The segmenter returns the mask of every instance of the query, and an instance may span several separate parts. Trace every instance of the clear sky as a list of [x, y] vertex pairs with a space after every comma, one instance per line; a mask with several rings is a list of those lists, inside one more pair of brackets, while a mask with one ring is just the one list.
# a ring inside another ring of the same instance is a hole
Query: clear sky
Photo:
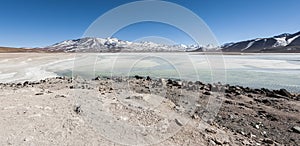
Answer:
[[[133, 1], [129, 0], [83, 0], [79, 1], [73, 0], [0, 0], [0, 46], [19, 47], [41, 47], [53, 44], [68, 39], [76, 39], [81, 37], [86, 29], [93, 21], [106, 12], [111, 9], [121, 5]], [[300, 7], [300, 0], [167, 0], [185, 7], [189, 9], [195, 13], [205, 21], [221, 44], [229, 42], [235, 42], [241, 40], [245, 40], [260, 37], [266, 37], [284, 33], [292, 33], [300, 31], [300, 17], [299, 13]], [[157, 24], [153, 25], [149, 24], [140, 24], [129, 26], [115, 35], [120, 39], [131, 41], [143, 37], [160, 35], [179, 43], [189, 43], [188, 41], [181, 38], [179, 33], [172, 28]]]

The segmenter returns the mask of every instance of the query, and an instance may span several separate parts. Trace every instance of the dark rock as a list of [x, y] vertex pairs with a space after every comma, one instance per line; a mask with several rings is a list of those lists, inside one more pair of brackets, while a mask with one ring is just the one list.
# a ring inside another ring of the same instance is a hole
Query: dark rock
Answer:
[[236, 90], [239, 91], [244, 91], [245, 90], [244, 87], [240, 86], [236, 86]]
[[193, 85], [188, 85], [187, 91], [188, 90], [194, 91], [197, 90], [197, 86]]
[[229, 100], [225, 100], [224, 103], [229, 104], [233, 104], [233, 102]]
[[259, 116], [260, 115], [265, 115], [267, 112], [263, 110], [261, 110], [257, 112]]
[[169, 79], [167, 80], [167, 84], [173, 86], [177, 87], [181, 87], [181, 86], [180, 82], [176, 81], [171, 81], [173, 80]]
[[23, 83], [23, 86], [27, 86], [29, 83], [30, 82], [26, 81]]
[[274, 92], [280, 95], [284, 96], [289, 97], [289, 98], [293, 96], [292, 94], [285, 89], [282, 89], [278, 90], [274, 90]]
[[147, 81], [151, 81], [151, 79], [148, 75], [146, 79]]
[[270, 99], [262, 99], [261, 102], [267, 105], [272, 105], [272, 103]]
[[280, 98], [285, 98], [286, 100], [287, 96], [283, 96], [283, 95], [277, 93], [282, 93], [278, 91], [280, 90], [269, 91], [271, 90], [263, 88], [261, 90], [262, 93], [260, 94], [263, 94], [269, 97]]
[[66, 96], [64, 95], [56, 95], [55, 98], [66, 98]]
[[207, 91], [206, 91], [202, 94], [207, 95], [211, 95], [211, 92]]
[[139, 95], [135, 95], [127, 97], [124, 99], [133, 99], [142, 100], [143, 98], [143, 96]]
[[274, 144], [274, 141], [268, 138], [267, 138], [262, 141], [265, 143], [270, 144]]
[[249, 87], [245, 87], [247, 88], [244, 88], [244, 92], [248, 93], [252, 93], [252, 91]]
[[226, 93], [225, 96], [227, 98], [233, 99], [232, 98], [232, 96], [230, 94]]
[[202, 82], [198, 81], [197, 82], [196, 80], [195, 85], [204, 85]]
[[166, 83], [167, 84], [173, 84], [173, 81], [170, 79], [168, 79]]
[[139, 79], [144, 79], [144, 77], [136, 75], [135, 76], [134, 75], [135, 79], [141, 80]]
[[56, 77], [56, 79], [65, 79], [65, 77], [64, 77], [58, 76], [60, 77]]
[[278, 121], [278, 120], [275, 116], [275, 115], [268, 114], [265, 116], [268, 120], [273, 121]]
[[270, 90], [265, 88], [261, 88], [261, 93], [266, 95], [269, 96], [274, 94], [274, 92], [270, 91]]
[[229, 86], [228, 89], [225, 90], [225, 93], [235, 93], [236, 91], [234, 86]]
[[211, 84], [207, 84], [205, 87], [205, 88], [207, 91], [211, 91], [212, 85]]
[[82, 113], [81, 105], [75, 105], [74, 110], [74, 112], [78, 114]]
[[101, 79], [98, 75], [97, 77], [92, 80], [98, 81], [101, 80]]
[[251, 94], [246, 95], [251, 98], [253, 98], [253, 95]]
[[37, 93], [34, 95], [43, 95], [45, 93]]
[[176, 124], [180, 126], [183, 126], [183, 124], [179, 119], [175, 119]]
[[217, 131], [211, 128], [206, 128], [205, 131], [211, 133], [216, 134], [217, 132]]
[[263, 91], [259, 89], [255, 89], [254, 88], [253, 93], [258, 94], [262, 94], [263, 92]]
[[241, 95], [243, 94], [239, 91], [236, 91], [235, 94], [235, 96]]
[[218, 145], [222, 145], [222, 142], [220, 140], [216, 139], [214, 139], [214, 142]]
[[295, 99], [296, 100], [300, 101], [300, 94], [296, 96]]
[[287, 99], [287, 97], [285, 96], [280, 95], [273, 92], [271, 92], [267, 94], [267, 96], [276, 98], [280, 98]]

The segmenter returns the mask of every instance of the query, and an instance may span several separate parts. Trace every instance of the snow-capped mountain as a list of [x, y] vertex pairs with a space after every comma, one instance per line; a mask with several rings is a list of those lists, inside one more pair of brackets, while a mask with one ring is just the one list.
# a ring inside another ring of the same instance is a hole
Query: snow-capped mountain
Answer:
[[289, 34], [287, 33], [272, 37], [268, 38], [261, 38], [245, 41], [240, 41], [242, 42], [223, 44], [225, 45], [221, 46], [223, 51], [228, 52], [277, 52], [300, 52], [300, 32], [298, 32], [294, 34]]
[[83, 39], [69, 40], [68, 40], [46, 47], [47, 50], [53, 51], [74, 52], [156, 52], [177, 51], [184, 51], [196, 49], [195, 46], [188, 46], [180, 44], [178, 45], [170, 45], [158, 44], [151, 42], [132, 42], [120, 40], [116, 38], [81, 38]]
[[300, 30], [299, 32], [292, 34], [285, 33], [283, 34], [268, 38], [261, 38], [233, 43], [228, 43], [223, 45], [219, 47], [210, 45], [203, 46], [195, 45], [185, 45], [181, 44], [175, 45], [171, 45], [159, 44], [151, 42], [132, 42], [128, 41], [120, 40], [116, 38], [92, 38], [90, 37], [72, 40], [68, 40], [46, 47], [46, 51], [57, 52], [192, 52], [213, 51], [217, 51], [221, 48], [223, 52], [243, 52], [266, 53], [300, 53]]

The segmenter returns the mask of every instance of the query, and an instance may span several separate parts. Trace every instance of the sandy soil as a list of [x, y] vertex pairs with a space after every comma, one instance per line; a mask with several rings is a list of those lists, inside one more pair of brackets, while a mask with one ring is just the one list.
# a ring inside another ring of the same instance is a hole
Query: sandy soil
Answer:
[[266, 89], [251, 89], [241, 87], [205, 84], [198, 82], [191, 82], [145, 78], [137, 76], [129, 79], [116, 77], [111, 79], [103, 78], [98, 78], [92, 81], [86, 81], [78, 77], [74, 79], [66, 78], [55, 78], [43, 80], [36, 82], [10, 83], [0, 84], [0, 98], [1, 102], [0, 109], [0, 145], [150, 145], [228, 145], [299, 145], [299, 132], [296, 127], [300, 125], [300, 96], [283, 91], [270, 91]]

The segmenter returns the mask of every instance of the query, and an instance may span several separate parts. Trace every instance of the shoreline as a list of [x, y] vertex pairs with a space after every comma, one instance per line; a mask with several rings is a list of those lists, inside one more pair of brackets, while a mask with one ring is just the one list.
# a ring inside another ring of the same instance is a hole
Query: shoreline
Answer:
[[[217, 83], [209, 83], [201, 81], [194, 80], [184, 80], [176, 78], [161, 78], [145, 76], [134, 75], [136, 76], [132, 76], [126, 77], [124, 78], [131, 79], [135, 78], [137, 77], [141, 79], [145, 79], [150, 78], [156, 80], [161, 80], [159, 79], [168, 80], [172, 80], [175, 82], [180, 82], [185, 84], [190, 83], [200, 83], [204, 85], [212, 86], [213, 85], [217, 86], [232, 87], [236, 87], [241, 88], [241, 90], [249, 92], [252, 92], [257, 93], [253, 91], [257, 91], [260, 92], [262, 91], [269, 92], [269, 94], [278, 94], [279, 91], [280, 93], [280, 90], [286, 90], [283, 92], [288, 92], [286, 93], [291, 95], [288, 97], [295, 97], [299, 95], [300, 95], [300, 91], [299, 93], [295, 92], [291, 92], [286, 89], [282, 88], [278, 89], [272, 89], [261, 87], [263, 88], [256, 88], [239, 85], [225, 84], [219, 82]], [[18, 85], [19, 86], [24, 84], [24, 83], [28, 84], [29, 83], [33, 83], [33, 84], [41, 82], [44, 82], [48, 80], [55, 79], [66, 79], [73, 80], [73, 78], [68, 76], [59, 76], [59, 75], [55, 77], [49, 77], [42, 79], [33, 81], [9, 82], [0, 82], [0, 87], [1, 85], [10, 86], [14, 86]], [[90, 81], [102, 79], [108, 79], [115, 80], [119, 78], [123, 78], [125, 77], [114, 76], [99, 76], [95, 78], [86, 81]], [[285, 95], [284, 93], [283, 97]], [[272, 95], [275, 96], [277, 95]]]

